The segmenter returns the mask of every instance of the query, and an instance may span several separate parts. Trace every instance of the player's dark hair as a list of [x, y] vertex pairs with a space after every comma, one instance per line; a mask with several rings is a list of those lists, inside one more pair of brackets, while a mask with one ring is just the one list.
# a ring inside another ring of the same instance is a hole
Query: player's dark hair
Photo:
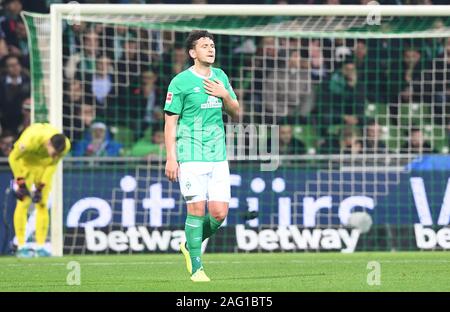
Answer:
[[214, 38], [212, 34], [205, 30], [194, 30], [189, 33], [189, 34], [185, 42], [185, 47], [187, 55], [190, 57], [189, 52], [189, 50], [193, 49], [195, 46], [198, 39], [206, 37], [214, 41]]
[[65, 150], [66, 146], [66, 136], [63, 134], [56, 134], [51, 137], [50, 141], [55, 150], [58, 154], [62, 153]]

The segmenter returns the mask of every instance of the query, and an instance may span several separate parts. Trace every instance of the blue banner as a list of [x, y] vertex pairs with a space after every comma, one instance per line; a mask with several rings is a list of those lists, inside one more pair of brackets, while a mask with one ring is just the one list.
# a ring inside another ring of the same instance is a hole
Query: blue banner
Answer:
[[[240, 168], [231, 168], [232, 178], [232, 197], [227, 225], [247, 223], [251, 226], [266, 225], [286, 225], [321, 226], [346, 224], [350, 212], [365, 210], [372, 216], [374, 224], [398, 224], [448, 225], [450, 216], [450, 187], [449, 183], [450, 171], [420, 171], [408, 173], [337, 172], [313, 171], [292, 168], [288, 170], [283, 169], [273, 172], [263, 172]], [[114, 224], [126, 226], [141, 225], [156, 226], [183, 225], [185, 216], [185, 205], [181, 197], [178, 183], [170, 184], [161, 171], [132, 169], [114, 170], [100, 168], [67, 170], [64, 175], [64, 220], [67, 227], [83, 226], [87, 222], [94, 226], [102, 227]], [[8, 172], [0, 172], [0, 201], [4, 207], [6, 203], [4, 191], [8, 185], [10, 177]]]

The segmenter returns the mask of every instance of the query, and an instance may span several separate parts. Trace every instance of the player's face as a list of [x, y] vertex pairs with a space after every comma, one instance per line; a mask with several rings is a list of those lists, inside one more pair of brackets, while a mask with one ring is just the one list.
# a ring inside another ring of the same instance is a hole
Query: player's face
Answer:
[[214, 63], [215, 59], [215, 48], [214, 41], [209, 38], [205, 37], [198, 39], [195, 45], [194, 49], [191, 50], [191, 55], [194, 59], [201, 63], [211, 65]]
[[48, 154], [51, 158], [55, 158], [59, 155], [58, 154], [56, 150], [51, 143], [52, 142], [48, 142], [46, 145], [47, 150]]

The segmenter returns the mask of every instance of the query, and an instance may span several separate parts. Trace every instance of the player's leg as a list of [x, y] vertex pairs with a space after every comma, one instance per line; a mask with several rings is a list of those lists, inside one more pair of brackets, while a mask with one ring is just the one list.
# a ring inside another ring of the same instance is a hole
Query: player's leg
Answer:
[[180, 166], [180, 171], [179, 180], [181, 192], [187, 203], [187, 216], [185, 224], [186, 245], [181, 245], [180, 249], [184, 254], [188, 271], [194, 276], [202, 268], [201, 255], [201, 248], [203, 229], [203, 221], [205, 212], [206, 198], [206, 194], [207, 190], [206, 185], [206, 176], [202, 170], [200, 170], [201, 165], [194, 163], [182, 163]]
[[[18, 247], [17, 256], [25, 258], [32, 257], [33, 253], [31, 249], [25, 247], [26, 231], [26, 227], [28, 216], [28, 210], [31, 203], [31, 196], [26, 196], [21, 200], [17, 199], [16, 207], [14, 213], [14, 228], [18, 243]], [[25, 177], [27, 189], [30, 190], [32, 185], [32, 178], [28, 172], [26, 179]]]
[[206, 201], [202, 200], [204, 201], [190, 202], [187, 203], [187, 211], [188, 213], [185, 224], [185, 232], [186, 236], [187, 246], [189, 253], [191, 264], [191, 274], [195, 274], [199, 270], [203, 268], [201, 257], [202, 237], [203, 229], [203, 225]]
[[222, 224], [228, 214], [228, 210], [229, 202], [215, 201], [210, 200], [208, 203], [208, 208], [209, 214], [205, 217], [204, 224], [208, 223], [204, 227], [203, 240], [208, 238], [215, 234]]
[[37, 247], [36, 252], [36, 256], [41, 257], [47, 257], [51, 254], [44, 248], [46, 240], [48, 234], [49, 222], [49, 212], [47, 204], [48, 202], [48, 197], [51, 189], [51, 185], [46, 185], [42, 191], [42, 199], [37, 203], [35, 203], [36, 215], [36, 241]]
[[228, 161], [215, 163], [208, 182], [208, 207], [209, 215], [206, 217], [204, 222], [208, 224], [204, 227], [203, 240], [215, 234], [227, 216], [228, 214], [230, 196], [230, 177], [228, 163]]
[[51, 180], [43, 182], [42, 177], [44, 173], [44, 168], [38, 168], [35, 173], [34, 184], [36, 188], [42, 183], [44, 183], [44, 187], [39, 190], [41, 196], [36, 196], [37, 189], [35, 190], [32, 196], [34, 203], [35, 201], [36, 217], [36, 256], [41, 257], [47, 257], [51, 255], [45, 248], [45, 244], [48, 233], [49, 224], [49, 220], [48, 199], [50, 191], [52, 187]]

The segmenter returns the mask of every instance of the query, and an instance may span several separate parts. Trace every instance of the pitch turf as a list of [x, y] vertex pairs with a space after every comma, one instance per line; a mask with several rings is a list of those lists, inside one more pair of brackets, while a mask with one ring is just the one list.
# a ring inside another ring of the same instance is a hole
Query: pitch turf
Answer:
[[[329, 253], [285, 253], [263, 254], [204, 254], [204, 267], [212, 282], [204, 284], [195, 284], [191, 282], [185, 269], [184, 260], [181, 254], [155, 255], [84, 256], [43, 259], [19, 259], [8, 257], [0, 258], [0, 291], [407, 291], [450, 291], [450, 252], [399, 252], [395, 253], [357, 253], [351, 254]], [[67, 276], [69, 272], [66, 265], [71, 261], [76, 261], [80, 263], [81, 277], [81, 286], [67, 286]], [[371, 270], [367, 268], [369, 261], [379, 261], [381, 271], [381, 286], [368, 286], [367, 277]]]

